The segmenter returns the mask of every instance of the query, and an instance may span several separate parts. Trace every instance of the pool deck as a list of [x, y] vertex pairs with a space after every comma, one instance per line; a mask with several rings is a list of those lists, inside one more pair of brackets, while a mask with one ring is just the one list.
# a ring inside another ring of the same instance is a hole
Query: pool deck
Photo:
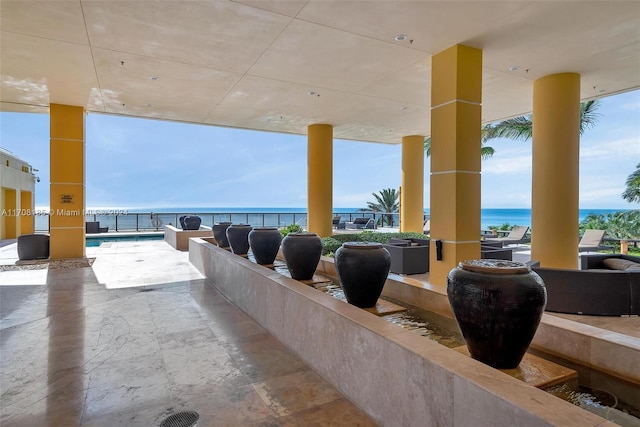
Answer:
[[[193, 410], [200, 414], [199, 426], [376, 426], [375, 422], [348, 400], [297, 356], [215, 290], [189, 262], [188, 253], [175, 250], [163, 241], [103, 243], [99, 248], [87, 248], [87, 258], [95, 258], [92, 267], [9, 271], [0, 271], [0, 402], [2, 426], [157, 426], [166, 417], [178, 411]], [[0, 247], [0, 263], [7, 265], [15, 264], [17, 257], [16, 243]]]

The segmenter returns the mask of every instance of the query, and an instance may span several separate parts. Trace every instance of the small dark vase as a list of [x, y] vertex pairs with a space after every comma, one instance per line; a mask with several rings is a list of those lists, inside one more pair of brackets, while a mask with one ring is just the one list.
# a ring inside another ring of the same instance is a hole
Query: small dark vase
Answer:
[[179, 221], [181, 228], [181, 229], [185, 230], [186, 228], [185, 220], [186, 216], [181, 216], [179, 217]]
[[341, 286], [349, 303], [361, 308], [374, 307], [381, 294], [390, 269], [391, 258], [389, 253], [381, 244], [372, 242], [345, 242], [335, 253], [335, 265], [339, 278]]
[[447, 283], [447, 294], [456, 320], [459, 326], [471, 356], [475, 359], [498, 369], [512, 369], [518, 366], [529, 346], [539, 324], [547, 299], [546, 289], [540, 276], [523, 263], [494, 259], [464, 261], [449, 272]]
[[226, 231], [228, 227], [233, 224], [230, 222], [220, 222], [213, 225], [212, 229], [214, 237], [219, 247], [225, 248], [229, 248], [229, 243], [226, 235]]
[[250, 232], [248, 236], [249, 245], [257, 263], [262, 265], [267, 264], [273, 264], [278, 252], [282, 238], [281, 234], [277, 227], [257, 227]]
[[282, 250], [287, 266], [292, 278], [296, 280], [311, 280], [313, 277], [322, 253], [322, 242], [320, 237], [316, 233], [297, 232], [293, 232], [284, 237], [282, 241]]
[[235, 225], [230, 225], [226, 230], [226, 236], [228, 240], [231, 250], [234, 254], [241, 255], [246, 255], [249, 249], [249, 245], [248, 236], [252, 229], [251, 225], [240, 224]]

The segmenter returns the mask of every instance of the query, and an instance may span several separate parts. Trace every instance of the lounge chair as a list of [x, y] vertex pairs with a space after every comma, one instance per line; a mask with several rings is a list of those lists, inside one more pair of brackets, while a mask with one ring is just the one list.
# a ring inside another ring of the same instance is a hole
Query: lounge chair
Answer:
[[524, 239], [529, 228], [528, 226], [519, 226], [515, 225], [511, 230], [509, 234], [505, 237], [489, 238], [485, 238], [484, 241], [491, 242], [501, 242], [504, 244], [517, 244], [522, 243]]
[[353, 222], [350, 222], [346, 223], [346, 229], [375, 229], [375, 221], [371, 218], [362, 217], [360, 218], [355, 218]]
[[429, 234], [430, 232], [430, 220], [426, 220], [424, 223], [423, 228], [423, 234]]
[[333, 228], [338, 229], [336, 228], [340, 228], [339, 227], [341, 216], [334, 216], [332, 222]]
[[578, 252], [590, 251], [611, 250], [612, 252], [616, 251], [614, 246], [603, 246], [602, 244], [605, 234], [605, 230], [587, 229], [580, 240], [578, 246]]

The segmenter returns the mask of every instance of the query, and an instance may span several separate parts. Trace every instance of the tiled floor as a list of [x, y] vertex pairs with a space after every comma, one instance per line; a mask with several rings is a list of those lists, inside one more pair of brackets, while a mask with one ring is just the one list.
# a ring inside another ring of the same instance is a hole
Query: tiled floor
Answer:
[[[102, 248], [88, 249], [87, 256], [96, 258], [92, 268], [47, 269], [0, 273], [0, 426], [156, 426], [167, 416], [180, 410], [194, 410], [200, 414], [199, 426], [375, 426], [374, 422], [257, 324], [223, 297], [188, 263], [188, 253], [176, 251], [161, 241], [102, 244]], [[0, 264], [15, 263], [15, 245], [0, 247]]]

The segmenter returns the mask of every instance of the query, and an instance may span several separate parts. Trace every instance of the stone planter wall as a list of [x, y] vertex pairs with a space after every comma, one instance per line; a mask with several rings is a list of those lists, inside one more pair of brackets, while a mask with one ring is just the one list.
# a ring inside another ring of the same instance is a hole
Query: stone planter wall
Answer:
[[199, 230], [185, 230], [169, 225], [165, 225], [164, 239], [169, 245], [178, 250], [183, 251], [187, 251], [189, 248], [189, 238], [196, 237], [212, 237], [213, 235], [211, 227], [201, 226]]
[[[472, 425], [517, 426], [596, 426], [604, 423], [603, 419], [432, 341], [425, 339], [353, 306], [199, 239], [190, 239], [189, 260], [219, 291], [297, 354], [348, 398], [382, 425], [467, 426]], [[329, 268], [321, 259], [322, 268]]]

